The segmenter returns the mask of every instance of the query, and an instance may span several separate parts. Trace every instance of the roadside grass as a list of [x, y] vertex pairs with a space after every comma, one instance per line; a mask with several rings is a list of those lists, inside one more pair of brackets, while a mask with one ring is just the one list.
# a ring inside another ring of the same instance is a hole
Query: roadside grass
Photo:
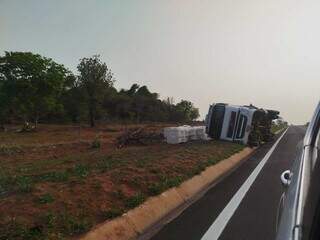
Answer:
[[6, 174], [2, 171], [0, 171], [0, 197], [10, 190], [11, 186], [13, 185], [13, 181], [14, 181], [12, 177]]
[[73, 170], [75, 175], [81, 178], [84, 178], [88, 176], [90, 172], [90, 167], [86, 165], [82, 164], [76, 164]]
[[287, 124], [272, 124], [271, 127], [271, 132], [274, 134], [281, 130], [286, 128], [287, 126]]
[[[0, 239], [68, 239], [72, 236], [76, 236], [87, 231], [94, 225], [104, 220], [112, 219], [121, 215], [130, 209], [140, 205], [149, 197], [157, 195], [170, 188], [178, 186], [184, 181], [200, 173], [208, 166], [213, 165], [237, 152], [241, 151], [245, 147], [239, 144], [216, 141], [202, 142], [198, 141], [177, 145], [158, 144], [147, 146], [133, 146], [119, 150], [115, 148], [107, 151], [100, 147], [98, 151], [92, 149], [88, 143], [87, 151], [63, 155], [59, 157], [50, 157], [31, 162], [23, 162], [24, 155], [20, 158], [13, 155], [6, 155], [15, 160], [4, 162], [0, 169], [0, 211], [11, 217], [15, 220], [10, 222], [7, 218], [0, 218]], [[25, 209], [34, 209], [34, 215], [26, 213]], [[15, 208], [5, 206], [14, 206], [11, 202], [16, 202]], [[76, 211], [83, 208], [83, 212]]]
[[27, 193], [32, 191], [32, 188], [34, 183], [31, 177], [25, 176], [17, 176], [15, 180], [17, 189], [18, 192]]
[[119, 163], [119, 161], [118, 161], [111, 156], [106, 156], [97, 161], [96, 168], [98, 171], [102, 172], [102, 173], [112, 169], [116, 167]]
[[38, 181], [55, 182], [63, 182], [68, 181], [69, 177], [70, 177], [70, 173], [69, 172], [65, 170], [66, 171], [56, 172], [51, 172], [40, 175], [34, 178], [37, 179]]
[[[151, 167], [148, 171], [153, 174], [158, 174], [158, 168], [152, 168], [152, 162], [158, 162], [168, 157], [168, 153], [164, 155], [162, 149], [161, 153], [153, 152], [148, 152], [138, 153], [139, 149], [124, 149], [124, 151], [115, 152], [109, 155], [96, 155], [94, 161], [90, 163], [87, 159], [93, 156], [90, 154], [83, 154], [78, 156], [74, 156], [73, 160], [75, 164], [63, 170], [43, 173], [36, 175], [30, 173], [48, 169], [47, 164], [42, 163], [24, 167], [18, 167], [14, 173], [14, 177], [10, 177], [9, 174], [0, 173], [0, 197], [2, 192], [15, 189], [19, 192], [24, 193], [31, 192], [34, 185], [39, 182], [50, 182], [59, 183], [66, 182], [77, 179], [84, 179], [93, 173], [98, 174], [103, 173], [134, 164], [134, 166], [140, 169], [147, 169]], [[198, 161], [194, 163], [192, 169], [187, 171], [181, 166], [172, 166], [181, 176], [176, 176], [172, 179], [167, 176], [160, 177], [159, 182], [150, 186], [150, 193], [156, 194], [178, 184], [172, 184], [173, 181], [179, 183], [178, 179], [186, 179], [186, 177], [191, 177], [198, 174], [208, 166], [215, 164], [219, 161], [243, 149], [243, 145], [232, 144], [232, 148], [224, 150], [214, 156], [210, 156], [204, 161]], [[174, 157], [178, 159], [184, 159], [192, 157], [196, 158], [199, 153], [199, 147], [201, 143], [190, 143], [186, 151], [182, 147], [176, 151]], [[54, 162], [59, 163], [68, 162], [69, 157], [56, 159]], [[132, 179], [132, 184], [139, 187], [139, 183], [136, 179]], [[230, 143], [217, 142], [216, 145], [222, 145]], [[207, 150], [206, 147], [202, 150]]]
[[40, 216], [41, 223], [36, 226], [30, 226], [26, 224], [21, 223], [14, 218], [9, 221], [5, 226], [0, 225], [0, 239], [13, 240], [13, 239], [30, 240], [41, 240], [45, 239], [52, 240], [64, 240], [71, 236], [78, 235], [84, 233], [90, 229], [95, 223], [94, 221], [82, 213], [76, 215], [72, 215], [67, 212], [59, 213], [49, 212], [44, 215]]
[[148, 191], [149, 195], [154, 196], [159, 194], [170, 188], [178, 186], [182, 183], [185, 178], [181, 176], [177, 176], [169, 178], [166, 176], [162, 176], [160, 181], [152, 184], [148, 187]]
[[101, 213], [100, 214], [102, 219], [105, 220], [112, 219], [122, 215], [124, 212], [124, 210], [120, 208], [116, 207], [114, 207], [110, 208], [111, 209], [101, 211]]
[[54, 200], [54, 199], [52, 195], [47, 193], [48, 194], [44, 194], [39, 197], [38, 200], [39, 203], [42, 204], [52, 203]]
[[130, 198], [125, 199], [125, 206], [129, 209], [130, 209], [134, 208], [138, 206], [145, 201], [146, 197], [143, 193], [139, 192], [140, 193], [136, 193], [134, 196], [128, 197]]

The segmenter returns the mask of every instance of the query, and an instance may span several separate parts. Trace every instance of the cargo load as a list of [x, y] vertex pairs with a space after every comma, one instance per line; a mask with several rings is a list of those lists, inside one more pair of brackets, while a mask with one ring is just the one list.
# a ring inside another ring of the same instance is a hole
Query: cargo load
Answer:
[[205, 129], [207, 128], [204, 126], [195, 126], [183, 125], [185, 126], [173, 127], [168, 127], [164, 128], [164, 136], [166, 140], [167, 143], [172, 144], [177, 144], [194, 140], [208, 140], [208, 138]]

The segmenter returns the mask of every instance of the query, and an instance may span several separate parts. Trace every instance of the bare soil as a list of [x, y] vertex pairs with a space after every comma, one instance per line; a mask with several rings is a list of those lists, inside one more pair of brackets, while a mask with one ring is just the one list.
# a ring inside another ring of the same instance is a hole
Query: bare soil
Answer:
[[[116, 217], [142, 203], [147, 197], [158, 194], [167, 189], [178, 185], [183, 181], [199, 173], [207, 167], [241, 150], [244, 146], [232, 143], [217, 141], [198, 141], [176, 145], [171, 145], [161, 142], [145, 145], [129, 146], [122, 149], [116, 149], [115, 139], [127, 128], [141, 126], [151, 131], [162, 131], [163, 127], [171, 124], [150, 124], [148, 125], [111, 125], [94, 128], [73, 126], [41, 125], [37, 131], [32, 133], [16, 133], [14, 130], [0, 134], [0, 239], [65, 239], [76, 238], [87, 231], [96, 224]], [[101, 148], [92, 148], [92, 142], [98, 138], [101, 144]]]

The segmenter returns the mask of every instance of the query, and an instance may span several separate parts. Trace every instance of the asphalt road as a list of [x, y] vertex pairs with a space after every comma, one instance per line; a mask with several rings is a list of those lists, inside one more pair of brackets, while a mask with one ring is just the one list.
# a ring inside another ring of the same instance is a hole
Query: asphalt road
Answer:
[[[259, 149], [234, 171], [209, 190], [204, 196], [194, 203], [176, 218], [172, 221], [164, 226], [158, 233], [150, 239], [155, 240], [213, 240], [217, 239], [222, 240], [270, 240], [275, 239], [277, 209], [283, 189], [280, 180], [280, 174], [285, 170], [290, 168], [294, 160], [297, 153], [296, 148], [297, 144], [302, 140], [305, 133], [305, 128], [301, 126], [291, 126], [280, 140], [280, 138], [265, 145]], [[263, 167], [252, 181], [252, 177], [259, 167]], [[248, 188], [247, 193], [241, 189], [247, 186]], [[247, 185], [251, 178], [251, 185]], [[276, 145], [276, 140], [279, 140], [278, 144]], [[240, 199], [238, 195], [243, 195]]]

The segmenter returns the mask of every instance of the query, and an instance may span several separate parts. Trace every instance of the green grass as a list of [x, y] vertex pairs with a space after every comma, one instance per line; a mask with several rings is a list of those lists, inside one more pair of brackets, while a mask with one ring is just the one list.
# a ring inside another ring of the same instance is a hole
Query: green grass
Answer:
[[112, 219], [122, 215], [124, 212], [124, 210], [117, 207], [115, 207], [108, 210], [104, 211], [101, 212], [101, 214], [102, 218], [106, 220], [108, 219]]
[[75, 215], [71, 215], [66, 212], [62, 213], [57, 213], [49, 212], [41, 217], [42, 223], [34, 227], [30, 227], [17, 221], [13, 219], [4, 227], [1, 226], [0, 237], [1, 240], [17, 239], [22, 240], [41, 240], [48, 239], [61, 240], [65, 239], [70, 236], [81, 234], [88, 231], [94, 224], [94, 222], [84, 214]]
[[42, 195], [38, 198], [38, 202], [41, 204], [45, 204], [54, 202], [54, 199], [52, 195], [51, 197], [51, 195], [47, 193], [48, 194], [44, 194]]
[[63, 228], [63, 232], [67, 235], [71, 235], [70, 236], [79, 234], [83, 233], [87, 231], [91, 228], [92, 224], [88, 219], [83, 216], [74, 216], [66, 214], [65, 214], [60, 217], [61, 224]]
[[288, 127], [287, 124], [279, 124], [275, 125], [277, 124], [272, 124], [271, 127], [271, 132], [274, 134], [281, 130], [286, 128]]
[[12, 219], [0, 233], [0, 239], [3, 240], [19, 239], [24, 240], [39, 240], [46, 239], [43, 237], [45, 237], [43, 233], [42, 234], [42, 229], [39, 227], [28, 228], [28, 227], [18, 222], [14, 219]]
[[[75, 164], [67, 169], [58, 171], [49, 172], [38, 175], [32, 175], [31, 172], [41, 171], [41, 168], [54, 163], [60, 163], [62, 160], [71, 157], [58, 158], [45, 165], [43, 160], [37, 165], [25, 165], [25, 167], [18, 167], [18, 171], [14, 174], [5, 174], [0, 171], [0, 194], [15, 189], [21, 192], [30, 192], [34, 184], [38, 182], [68, 182], [70, 178], [74, 179], [78, 178], [83, 179], [87, 177], [92, 173], [100, 173], [127, 166], [133, 162], [135, 166], [145, 170], [151, 167], [150, 172], [157, 175], [160, 174], [158, 169], [153, 167], [152, 163], [162, 161], [169, 153], [164, 154], [162, 149], [160, 152], [143, 152], [142, 154], [140, 149], [128, 149], [117, 151], [109, 155], [104, 155], [99, 153], [95, 156], [86, 153], [84, 156], [75, 156]], [[182, 166], [172, 166], [172, 170], [179, 173], [183, 179], [188, 178], [200, 173], [207, 167], [216, 163], [243, 149], [243, 145], [221, 142], [214, 142], [206, 144], [194, 142], [195, 143], [188, 143], [184, 147], [178, 148], [172, 156], [183, 161], [187, 156], [196, 158], [200, 150], [202, 155], [204, 152], [209, 151], [212, 146], [226, 149], [214, 155], [208, 154], [207, 160], [198, 162], [191, 170], [185, 171]], [[170, 182], [179, 182], [179, 180], [172, 180], [169, 176], [165, 176], [160, 182], [151, 184], [148, 191], [152, 195], [158, 194], [172, 186], [176, 186]], [[138, 188], [143, 183], [141, 179], [132, 179], [131, 184]], [[85, 163], [86, 159], [91, 156], [95, 158], [92, 163]], [[115, 180], [117, 183], [117, 179], [121, 180], [120, 174]], [[164, 144], [162, 148], [168, 148]]]
[[52, 172], [46, 173], [37, 177], [39, 181], [54, 182], [64, 182], [68, 181], [69, 177], [70, 177], [70, 173], [67, 171], [63, 171], [59, 172]]
[[17, 189], [20, 193], [21, 192], [27, 193], [32, 191], [32, 188], [34, 183], [31, 177], [27, 176], [18, 176], [16, 179], [16, 183]]
[[151, 184], [148, 188], [148, 193], [152, 196], [153, 196], [157, 195], [170, 188], [178, 186], [182, 183], [184, 179], [182, 176], [178, 176], [172, 177], [161, 176], [159, 182]]
[[10, 176], [2, 172], [0, 172], [0, 196], [5, 193], [10, 190], [14, 182], [14, 179]]
[[84, 178], [88, 176], [90, 172], [90, 170], [89, 166], [82, 164], [76, 164], [73, 170], [75, 175], [81, 178]]
[[145, 201], [146, 198], [144, 194], [142, 193], [138, 193], [134, 195], [135, 196], [130, 197], [125, 200], [125, 206], [129, 209], [130, 209], [134, 208], [138, 206]]
[[113, 156], [107, 156], [103, 158], [98, 161], [96, 165], [96, 169], [101, 172], [105, 172], [112, 169], [113, 168], [117, 165], [117, 161], [113, 158], [111, 157]]

